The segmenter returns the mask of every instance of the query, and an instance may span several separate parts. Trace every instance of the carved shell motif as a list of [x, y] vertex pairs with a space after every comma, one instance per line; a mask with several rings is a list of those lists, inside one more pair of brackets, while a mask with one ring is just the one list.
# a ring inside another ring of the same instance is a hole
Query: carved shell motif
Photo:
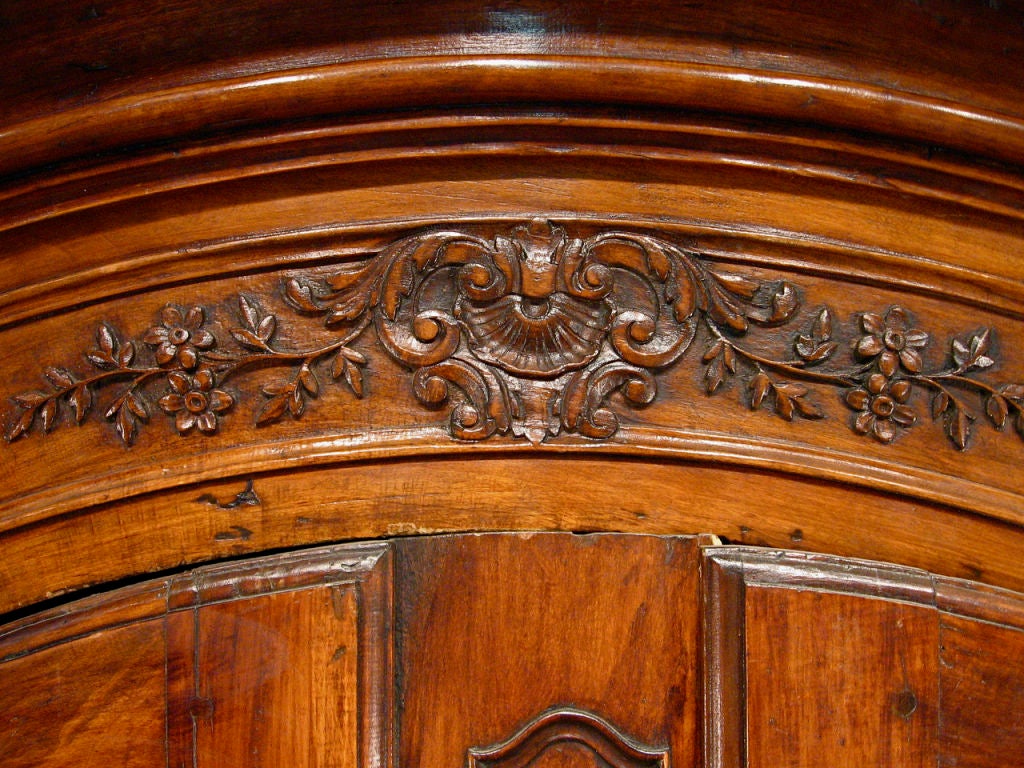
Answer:
[[610, 309], [606, 302], [581, 300], [563, 293], [556, 293], [546, 298], [536, 300], [517, 295], [508, 295], [493, 302], [483, 304], [467, 300], [460, 302], [455, 313], [464, 323], [470, 349], [475, 356], [513, 374], [546, 378], [583, 367], [597, 356], [609, 327]]

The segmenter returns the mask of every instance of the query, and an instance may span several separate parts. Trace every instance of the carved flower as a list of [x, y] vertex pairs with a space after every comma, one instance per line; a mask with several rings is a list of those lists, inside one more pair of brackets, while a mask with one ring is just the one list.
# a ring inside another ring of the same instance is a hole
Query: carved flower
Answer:
[[176, 428], [182, 435], [197, 426], [203, 433], [213, 433], [217, 427], [217, 414], [229, 408], [233, 403], [233, 398], [223, 390], [213, 389], [214, 377], [210, 370], [202, 368], [192, 377], [177, 371], [169, 373], [168, 378], [172, 391], [158, 401], [164, 411], [176, 417]]
[[853, 409], [860, 412], [856, 417], [853, 429], [860, 434], [871, 434], [881, 442], [890, 443], [896, 436], [898, 427], [908, 428], [916, 422], [916, 415], [912, 409], [905, 404], [911, 392], [912, 386], [910, 382], [904, 379], [892, 382], [883, 375], [875, 372], [868, 379], [865, 386], [848, 391], [845, 397], [847, 404]]
[[866, 313], [861, 316], [861, 325], [866, 335], [859, 340], [856, 348], [857, 354], [863, 358], [878, 358], [879, 370], [887, 377], [892, 376], [900, 363], [909, 373], [920, 373], [924, 364], [918, 349], [925, 346], [928, 340], [928, 334], [920, 330], [908, 328], [909, 322], [906, 312], [900, 307], [892, 307], [883, 318], [878, 314]]
[[211, 348], [215, 340], [212, 334], [200, 327], [204, 321], [203, 310], [199, 307], [193, 307], [183, 316], [178, 307], [166, 306], [162, 313], [163, 325], [151, 327], [147, 332], [144, 341], [155, 348], [155, 355], [159, 365], [166, 365], [176, 358], [183, 367], [188, 370], [195, 368], [198, 363], [197, 349], [201, 350]]

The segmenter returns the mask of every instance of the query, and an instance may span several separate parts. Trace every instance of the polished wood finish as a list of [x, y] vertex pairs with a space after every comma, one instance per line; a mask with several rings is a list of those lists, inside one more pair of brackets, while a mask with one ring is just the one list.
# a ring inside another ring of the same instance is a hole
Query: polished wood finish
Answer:
[[[402, 700], [400, 765], [463, 764], [467, 745], [481, 749], [504, 741], [551, 709], [566, 707], [604, 718], [626, 737], [653, 750], [668, 750], [675, 764], [694, 764], [698, 751], [699, 603], [696, 576], [698, 550], [695, 540], [638, 536], [515, 535], [426, 538], [402, 543], [397, 569], [401, 591], [398, 618], [403, 645], [399, 646]], [[530, 764], [525, 755], [497, 763]]]
[[[444, 765], [648, 766], [1003, 764], [1021, 749], [1019, 665], [1024, 541], [1024, 85], [1019, 2], [561, 2], [310, 3], [293, 0], [68, 3], [14, 0], [0, 6], [0, 379], [0, 675], [2, 763], [162, 762], [170, 764]], [[713, 547], [697, 533], [770, 552]], [[319, 546], [381, 539], [326, 553]]]
[[391, 662], [390, 552], [379, 544], [351, 546], [218, 566], [94, 598], [7, 626], [0, 638], [0, 674], [3, 678], [3, 766], [104, 764], [193, 766], [221, 764], [331, 766], [386, 765], [390, 762]]
[[899, 566], [777, 550], [719, 545], [715, 538], [615, 534], [507, 533], [408, 538], [385, 544], [354, 544], [223, 564], [76, 603], [6, 628], [3, 638], [5, 765], [99, 765], [101, 760], [181, 766], [293, 764], [315, 766], [468, 764], [480, 768], [532, 765], [661, 768], [675, 766], [814, 765], [822, 759], [839, 766], [995, 765], [1024, 748], [1022, 650], [1024, 596], [988, 588], [963, 601], [971, 585]]
[[998, 765], [1006, 756], [1024, 750], [1021, 734], [1024, 717], [1018, 702], [1024, 690], [1019, 654], [1023, 628], [1020, 593], [974, 590], [968, 582], [934, 578], [926, 573], [892, 565], [811, 555], [731, 547], [705, 549], [705, 639], [708, 658], [705, 759], [711, 766], [810, 765], [822, 760], [837, 766]]

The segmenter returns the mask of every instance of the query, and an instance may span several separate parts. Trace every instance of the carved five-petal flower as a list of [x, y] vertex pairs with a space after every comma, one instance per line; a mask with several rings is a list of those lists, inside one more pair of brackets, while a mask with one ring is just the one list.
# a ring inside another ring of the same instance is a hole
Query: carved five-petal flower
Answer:
[[908, 428], [914, 424], [917, 417], [913, 410], [905, 404], [911, 392], [912, 386], [905, 378], [891, 383], [883, 374], [876, 373], [869, 376], [865, 386], [849, 390], [845, 397], [847, 404], [856, 411], [860, 411], [854, 422], [854, 430], [860, 434], [871, 434], [881, 442], [890, 443], [896, 436], [898, 427]]
[[856, 348], [857, 354], [863, 358], [878, 358], [879, 370], [887, 377], [891, 377], [900, 364], [910, 373], [920, 373], [923, 367], [923, 360], [918, 350], [927, 344], [928, 334], [918, 329], [908, 329], [909, 320], [905, 311], [900, 307], [892, 307], [883, 318], [876, 313], [866, 313], [861, 316], [861, 325], [865, 334], [858, 342]]
[[163, 325], [149, 328], [143, 340], [148, 344], [155, 347], [155, 355], [159, 365], [167, 365], [176, 358], [183, 368], [190, 370], [194, 369], [198, 363], [198, 350], [209, 349], [215, 342], [214, 335], [201, 327], [204, 320], [203, 310], [199, 307], [193, 307], [183, 316], [178, 307], [166, 306], [162, 312]]
[[164, 411], [175, 416], [175, 425], [179, 433], [183, 434], [197, 426], [203, 433], [213, 433], [217, 427], [217, 414], [229, 408], [233, 403], [233, 398], [223, 390], [213, 389], [214, 379], [212, 372], [204, 368], [191, 377], [181, 372], [172, 372], [167, 376], [172, 391], [163, 397], [159, 402]]

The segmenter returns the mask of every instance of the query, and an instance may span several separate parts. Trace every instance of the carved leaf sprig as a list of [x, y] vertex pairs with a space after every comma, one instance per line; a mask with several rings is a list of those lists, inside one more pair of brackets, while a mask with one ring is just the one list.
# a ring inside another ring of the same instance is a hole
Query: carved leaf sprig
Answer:
[[[807, 330], [797, 335], [793, 343], [796, 359], [776, 359], [745, 348], [729, 337], [709, 317], [705, 319], [713, 340], [702, 360], [707, 365], [703, 382], [708, 395], [716, 393], [727, 376], [737, 374], [737, 359], [755, 371], [749, 382], [750, 408], [757, 411], [769, 402], [777, 415], [788, 421], [797, 416], [809, 419], [823, 419], [824, 411], [808, 397], [808, 387], [791, 380], [842, 388], [844, 403], [855, 413], [851, 426], [856, 433], [870, 436], [883, 443], [890, 443], [920, 421], [914, 402], [919, 390], [932, 390], [930, 413], [934, 421], [943, 421], [947, 437], [960, 450], [968, 449], [977, 415], [963, 397], [971, 391], [979, 396], [986, 416], [996, 429], [1002, 430], [1011, 418], [1018, 432], [1024, 437], [1024, 385], [1010, 384], [995, 387], [969, 374], [991, 368], [996, 360], [990, 355], [993, 333], [985, 328], [966, 339], [954, 338], [950, 343], [950, 367], [929, 372], [923, 354], [931, 339], [925, 331], [914, 327], [908, 312], [900, 307], [892, 307], [884, 314], [862, 313], [857, 320], [861, 335], [854, 341], [852, 364], [842, 368], [821, 368], [838, 351], [832, 310], [821, 308]], [[778, 374], [788, 378], [789, 382], [778, 381]]]
[[104, 417], [114, 422], [118, 433], [126, 444], [130, 444], [136, 435], [138, 420], [148, 420], [148, 409], [135, 390], [150, 378], [162, 372], [158, 366], [134, 366], [136, 347], [133, 342], [122, 342], [116, 329], [105, 323], [99, 326], [95, 334], [96, 346], [85, 354], [86, 361], [97, 371], [91, 374], [79, 375], [64, 367], [49, 367], [44, 370], [44, 376], [51, 388], [49, 392], [32, 391], [15, 396], [12, 400], [23, 410], [7, 431], [7, 440], [14, 440], [30, 432], [38, 419], [44, 433], [48, 433], [58, 425], [63, 411], [62, 404], [66, 404], [72, 420], [81, 425], [94, 405], [94, 389], [119, 380], [127, 380], [128, 384], [104, 411]]
[[[85, 359], [97, 372], [82, 376], [65, 367], [46, 367], [44, 374], [52, 392], [26, 392], [12, 399], [22, 411], [7, 431], [8, 441], [27, 435], [38, 421], [45, 433], [57, 426], [65, 402], [76, 424], [82, 424], [95, 403], [95, 391], [122, 382], [123, 386], [103, 408], [103, 416], [112, 423], [125, 446], [134, 443], [141, 424], [149, 421], [154, 410], [172, 417], [176, 431], [183, 436], [194, 431], [205, 434], [216, 433], [221, 415], [235, 404], [235, 396], [218, 387], [226, 380], [247, 369], [259, 366], [291, 366], [295, 372], [293, 380], [265, 385], [262, 390], [269, 398], [256, 417], [257, 424], [269, 423], [288, 413], [297, 418], [304, 413], [306, 398], [316, 398], [321, 390], [314, 367], [334, 354], [333, 378], [343, 378], [357, 398], [364, 395], [363, 372], [367, 359], [348, 345], [367, 327], [365, 321], [340, 339], [320, 347], [302, 351], [281, 350], [273, 344], [278, 322], [274, 315], [265, 313], [256, 298], [239, 294], [239, 324], [228, 329], [236, 351], [220, 349], [213, 333], [206, 326], [206, 313], [200, 306], [184, 310], [170, 304], [161, 311], [159, 323], [150, 327], [142, 337], [143, 346], [124, 340], [110, 324], [102, 323], [96, 333], [96, 346], [85, 353]], [[158, 400], [158, 409], [153, 409], [151, 380], [163, 379], [166, 386]], [[138, 364], [137, 349], [149, 349], [149, 364]]]

